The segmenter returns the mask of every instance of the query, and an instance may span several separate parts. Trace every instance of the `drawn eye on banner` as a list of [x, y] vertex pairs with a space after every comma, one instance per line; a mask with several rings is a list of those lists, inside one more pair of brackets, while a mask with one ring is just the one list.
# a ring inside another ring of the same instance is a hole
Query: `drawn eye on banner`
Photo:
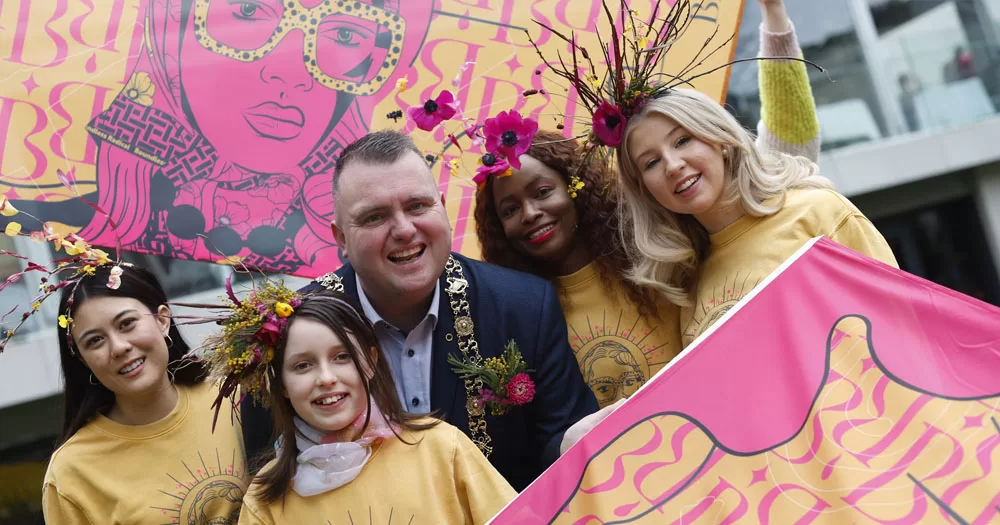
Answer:
[[[581, 44], [597, 48], [597, 30], [604, 18], [600, 1], [425, 0], [135, 0], [28, 2], [0, 3], [0, 26], [6, 35], [0, 51], [0, 190], [20, 209], [105, 247], [116, 244], [109, 223], [81, 199], [107, 209], [126, 250], [204, 261], [238, 260], [269, 271], [313, 277], [340, 267], [340, 257], [329, 225], [334, 215], [331, 178], [336, 157], [344, 147], [371, 129], [410, 129], [413, 125], [386, 115], [422, 103], [446, 88], [454, 92], [465, 118], [481, 123], [495, 112], [512, 108], [538, 119], [543, 130], [562, 125], [566, 137], [580, 134], [585, 124], [574, 94], [549, 79], [525, 31], [545, 50], [566, 52], [566, 45], [533, 21], [538, 21], [566, 34], [575, 33]], [[478, 257], [472, 213], [475, 190], [471, 170], [453, 174], [448, 161], [464, 154], [463, 165], [472, 167], [483, 151], [451, 149], [434, 165], [454, 229], [454, 250]], [[737, 32], [743, 0], [696, 3], [693, 21], [662, 71], [679, 71], [716, 30], [715, 47]], [[724, 100], [727, 70], [697, 79], [694, 87]], [[423, 151], [439, 154], [446, 139], [442, 130], [411, 133]], [[699, 67], [705, 71], [729, 61], [736, 46], [733, 39]], [[627, 6], [649, 20], [654, 2], [632, 1]], [[61, 183], [56, 170], [65, 173], [76, 194]], [[521, 96], [530, 89], [544, 90], [543, 95]], [[396, 89], [401, 78], [409, 89]]]

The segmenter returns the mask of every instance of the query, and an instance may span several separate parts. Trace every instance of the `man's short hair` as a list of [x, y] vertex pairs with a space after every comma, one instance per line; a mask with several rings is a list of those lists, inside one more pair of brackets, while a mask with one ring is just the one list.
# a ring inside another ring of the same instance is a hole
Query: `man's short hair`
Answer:
[[363, 163], [371, 165], [388, 165], [397, 162], [408, 152], [412, 152], [422, 159], [423, 155], [409, 136], [398, 131], [392, 130], [382, 130], [369, 133], [347, 146], [341, 153], [337, 161], [333, 178], [333, 188], [335, 200], [338, 193], [341, 175], [347, 166], [353, 163]]

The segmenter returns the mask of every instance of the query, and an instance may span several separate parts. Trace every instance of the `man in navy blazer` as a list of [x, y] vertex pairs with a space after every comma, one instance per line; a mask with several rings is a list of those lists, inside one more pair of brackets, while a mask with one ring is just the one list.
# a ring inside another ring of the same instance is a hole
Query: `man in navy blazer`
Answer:
[[[343, 150], [334, 177], [336, 220], [331, 228], [349, 263], [337, 271], [321, 277], [302, 291], [323, 287], [341, 290], [361, 307], [372, 323], [392, 370], [402, 404], [411, 412], [437, 412], [441, 417], [467, 433], [514, 488], [521, 491], [606, 414], [583, 418], [597, 411], [597, 401], [583, 379], [568, 343], [565, 319], [554, 288], [544, 279], [473, 260], [451, 252], [451, 231], [442, 195], [423, 157], [410, 138], [393, 130], [370, 133]], [[447, 361], [449, 355], [461, 356], [459, 343], [469, 348], [476, 345], [483, 359], [501, 356], [509, 339], [517, 342], [535, 384], [535, 397], [527, 405], [511, 408], [505, 415], [492, 415], [470, 402], [465, 381], [456, 375]], [[242, 411], [248, 456], [271, 446], [273, 439], [269, 414], [245, 401]]]

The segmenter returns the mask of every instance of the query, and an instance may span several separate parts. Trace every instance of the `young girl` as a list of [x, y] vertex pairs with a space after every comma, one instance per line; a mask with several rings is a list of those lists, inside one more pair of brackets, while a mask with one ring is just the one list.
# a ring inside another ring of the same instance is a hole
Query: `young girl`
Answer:
[[[552, 279], [559, 288], [569, 330], [569, 339], [585, 378], [602, 408], [629, 396], [681, 350], [678, 308], [663, 297], [626, 279], [631, 262], [623, 245], [617, 214], [617, 192], [611, 185], [615, 177], [600, 163], [593, 163], [580, 170], [579, 144], [551, 130], [538, 132], [529, 151], [520, 157], [521, 167], [507, 177], [490, 177], [476, 198], [477, 233], [486, 261]], [[817, 159], [819, 148], [817, 116], [804, 63], [768, 60], [760, 63], [762, 117], [758, 147]], [[801, 53], [792, 24], [786, 14], [783, 0], [760, 0], [763, 21], [760, 33], [762, 57], [798, 57]]]
[[58, 331], [64, 385], [65, 418], [59, 447], [52, 455], [43, 486], [43, 512], [47, 523], [72, 524], [123, 523], [148, 524], [175, 523], [236, 523], [248, 480], [240, 428], [235, 420], [222, 419], [212, 432], [210, 407], [218, 391], [204, 381], [205, 371], [201, 363], [186, 358], [189, 348], [174, 325], [163, 288], [152, 273], [136, 267], [106, 265], [97, 267], [92, 276], [83, 276], [77, 286], [64, 288], [59, 309], [63, 316]]
[[275, 427], [280, 434], [276, 455], [255, 477], [245, 501], [239, 523], [361, 523], [485, 523], [517, 494], [462, 432], [445, 422], [404, 412], [400, 404], [387, 362], [383, 359], [373, 327], [341, 295], [325, 292], [305, 298], [294, 310], [274, 354], [269, 391]]
[[804, 158], [759, 152], [748, 132], [715, 101], [694, 90], [675, 89], [650, 102], [628, 122], [618, 153], [623, 192], [622, 217], [629, 224], [634, 250], [634, 267], [629, 276], [637, 284], [653, 288], [681, 308], [682, 340], [686, 347], [808, 240], [821, 235], [895, 267], [896, 261], [887, 243], [865, 216], [847, 199], [832, 189], [832, 183], [818, 175], [818, 166]]

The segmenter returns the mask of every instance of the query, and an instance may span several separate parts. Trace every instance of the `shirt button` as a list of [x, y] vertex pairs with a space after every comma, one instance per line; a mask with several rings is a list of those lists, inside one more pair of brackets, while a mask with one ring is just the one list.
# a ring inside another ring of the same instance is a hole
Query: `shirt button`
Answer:
[[414, 350], [413, 349], [409, 349], [407, 352], [407, 356], [409, 357], [413, 357], [415, 354]]
[[411, 403], [413, 407], [417, 407], [418, 406], [420, 402], [418, 398], [414, 397], [411, 401]]

